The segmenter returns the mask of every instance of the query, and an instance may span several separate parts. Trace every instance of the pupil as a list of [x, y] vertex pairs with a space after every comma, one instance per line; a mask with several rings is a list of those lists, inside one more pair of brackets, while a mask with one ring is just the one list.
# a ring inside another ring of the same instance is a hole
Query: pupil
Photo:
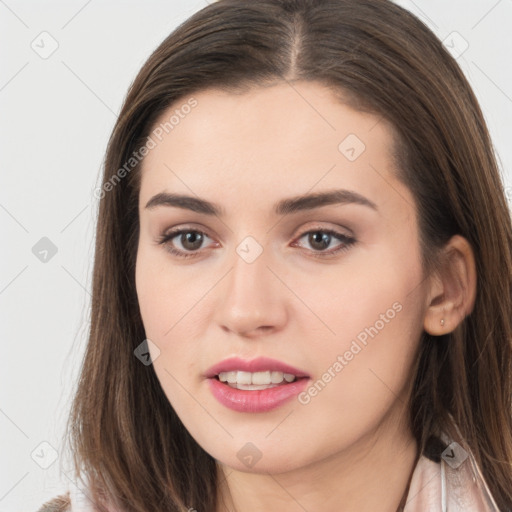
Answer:
[[[181, 240], [183, 245], [186, 249], [193, 250], [197, 249], [201, 246], [202, 240], [202, 234], [193, 232], [190, 232], [182, 234], [182, 240]], [[191, 244], [193, 246], [187, 246], [187, 244]]]
[[318, 249], [324, 249], [329, 246], [330, 239], [331, 235], [327, 233], [316, 232], [310, 234], [310, 242], [312, 247]]

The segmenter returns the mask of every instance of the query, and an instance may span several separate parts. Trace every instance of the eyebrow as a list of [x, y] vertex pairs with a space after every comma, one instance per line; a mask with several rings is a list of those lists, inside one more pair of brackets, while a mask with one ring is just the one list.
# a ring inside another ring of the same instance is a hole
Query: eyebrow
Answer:
[[[314, 209], [324, 206], [336, 204], [356, 204], [368, 207], [378, 212], [376, 204], [367, 198], [358, 193], [348, 190], [339, 189], [325, 192], [310, 194], [284, 199], [275, 204], [274, 211], [276, 215], [287, 215], [301, 211]], [[162, 192], [153, 196], [146, 204], [146, 209], [153, 209], [159, 206], [175, 207], [190, 210], [199, 213], [209, 215], [224, 216], [224, 209], [219, 205], [201, 198], [164, 192]]]

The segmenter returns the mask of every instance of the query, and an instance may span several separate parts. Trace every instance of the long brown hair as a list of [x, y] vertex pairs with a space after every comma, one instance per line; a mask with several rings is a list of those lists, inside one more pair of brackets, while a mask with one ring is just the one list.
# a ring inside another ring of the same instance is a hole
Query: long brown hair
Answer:
[[512, 357], [512, 231], [510, 215], [491, 142], [480, 107], [462, 71], [434, 34], [412, 14], [387, 0], [219, 0], [196, 13], [167, 37], [148, 59], [131, 86], [110, 139], [105, 162], [96, 236], [90, 335], [68, 428], [77, 474], [87, 477], [99, 503], [102, 494], [126, 511], [155, 512], [195, 509], [210, 512], [216, 507], [218, 477], [215, 460], [192, 439], [164, 395], [152, 366], [144, 366], [134, 355], [134, 350], [145, 338], [135, 287], [135, 265], [139, 230], [138, 207], [140, 163], [132, 156], [146, 143], [157, 118], [173, 104], [185, 103], [197, 92], [213, 86], [234, 92], [268, 84], [297, 80], [316, 81], [340, 93], [340, 100], [388, 120], [396, 131], [397, 175], [415, 195], [426, 272], [435, 267], [437, 250], [455, 234], [463, 235], [474, 249], [479, 283], [474, 310], [452, 334], [436, 337], [423, 333], [410, 404], [411, 427], [422, 451], [430, 434], [449, 427], [450, 414], [474, 453], [500, 509], [512, 507]]

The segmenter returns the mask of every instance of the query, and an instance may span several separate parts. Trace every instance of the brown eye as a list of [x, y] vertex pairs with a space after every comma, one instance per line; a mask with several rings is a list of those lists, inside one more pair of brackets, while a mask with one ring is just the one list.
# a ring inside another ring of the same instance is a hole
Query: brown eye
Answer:
[[[341, 251], [347, 250], [357, 241], [352, 237], [332, 230], [316, 229], [304, 233], [292, 244], [295, 246], [305, 247], [311, 253], [316, 256], [333, 256]], [[301, 242], [299, 241], [305, 238], [305, 242]]]
[[172, 255], [186, 258], [198, 255], [202, 252], [203, 246], [205, 239], [210, 239], [210, 237], [201, 231], [190, 229], [179, 229], [159, 237], [158, 243], [165, 246], [165, 247]]
[[314, 232], [310, 232], [308, 235], [308, 241], [313, 249], [318, 250], [322, 250], [326, 249], [329, 245], [332, 237], [330, 234], [319, 231]]
[[194, 251], [200, 249], [202, 243], [204, 239], [203, 234], [195, 231], [185, 232], [181, 233], [179, 240], [185, 250]]

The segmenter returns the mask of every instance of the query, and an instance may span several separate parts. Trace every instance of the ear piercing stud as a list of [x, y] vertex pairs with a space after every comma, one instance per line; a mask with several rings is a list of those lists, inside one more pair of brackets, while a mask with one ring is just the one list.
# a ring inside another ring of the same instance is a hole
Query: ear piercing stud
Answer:
[[443, 325], [444, 327], [445, 322], [444, 318], [443, 320], [442, 318], [440, 322], [442, 327]]

